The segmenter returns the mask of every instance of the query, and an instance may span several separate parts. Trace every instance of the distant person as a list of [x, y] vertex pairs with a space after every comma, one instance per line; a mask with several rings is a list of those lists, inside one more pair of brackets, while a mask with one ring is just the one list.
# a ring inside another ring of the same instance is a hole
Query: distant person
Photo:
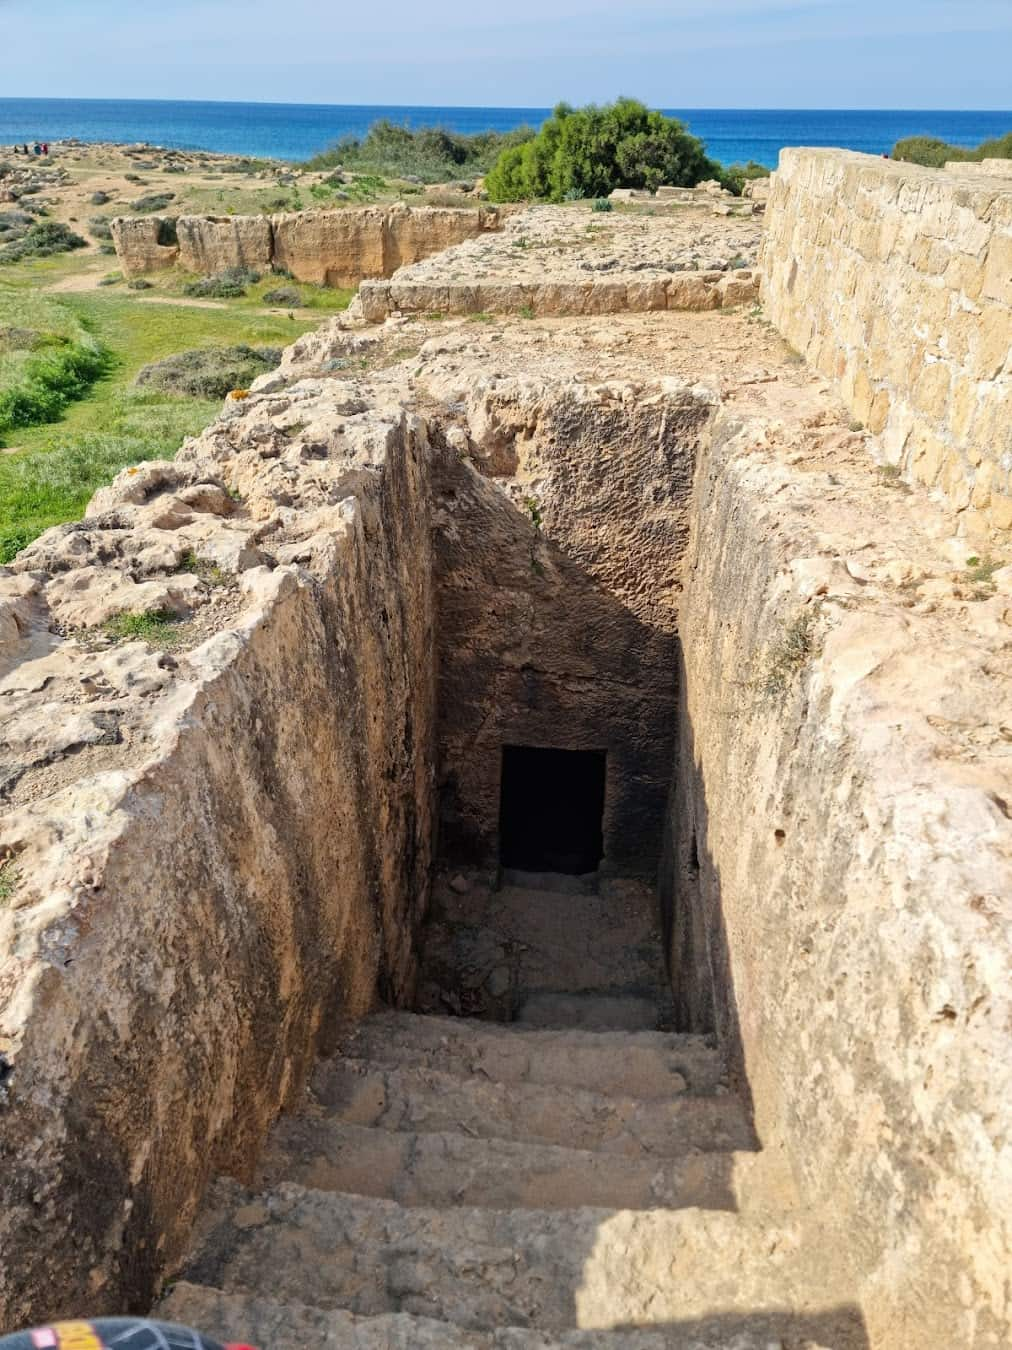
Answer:
[[42, 152], [40, 143], [35, 143], [33, 147], [33, 151], [36, 156], [40, 156]]
[[42, 153], [45, 157], [49, 155], [49, 143], [43, 143], [42, 148]]

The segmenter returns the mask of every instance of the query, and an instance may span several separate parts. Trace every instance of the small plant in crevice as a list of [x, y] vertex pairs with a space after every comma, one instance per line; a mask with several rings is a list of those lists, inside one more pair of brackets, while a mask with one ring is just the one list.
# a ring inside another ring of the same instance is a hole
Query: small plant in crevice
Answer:
[[176, 569], [176, 573], [185, 573], [198, 576], [208, 587], [213, 588], [228, 586], [230, 578], [217, 563], [207, 559], [202, 559], [191, 549], [184, 553]]
[[530, 496], [524, 498], [523, 505], [532, 523], [534, 532], [530, 543], [530, 562], [532, 571], [540, 577], [544, 574], [542, 566], [537, 557], [537, 545], [542, 532], [543, 519], [539, 503], [536, 497]]
[[178, 625], [180, 621], [176, 613], [163, 607], [148, 612], [120, 614], [108, 620], [101, 626], [104, 634], [115, 641], [143, 640], [153, 646], [168, 647], [176, 645], [179, 640]]
[[19, 871], [16, 866], [14, 855], [7, 853], [0, 863], [0, 906], [6, 905], [12, 897], [21, 879]]
[[763, 701], [774, 703], [783, 701], [798, 675], [809, 663], [816, 651], [816, 627], [820, 611], [818, 606], [801, 612], [786, 626], [780, 639], [767, 653], [760, 672], [750, 684]]
[[518, 311], [520, 319], [531, 320], [536, 317], [534, 308], [530, 305], [522, 305]]
[[1002, 561], [989, 556], [983, 557], [971, 556], [966, 559], [965, 579], [972, 589], [972, 598], [976, 600], [990, 599], [997, 589], [993, 574], [1005, 565]]

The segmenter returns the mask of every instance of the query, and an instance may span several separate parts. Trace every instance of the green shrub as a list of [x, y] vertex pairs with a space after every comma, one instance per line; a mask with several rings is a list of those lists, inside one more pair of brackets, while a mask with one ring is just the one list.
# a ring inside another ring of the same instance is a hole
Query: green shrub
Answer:
[[69, 229], [67, 225], [54, 221], [34, 222], [21, 238], [0, 248], [0, 263], [11, 264], [26, 258], [47, 256], [86, 247], [87, 241]]
[[144, 367], [136, 377], [137, 385], [205, 399], [221, 399], [236, 388], [247, 388], [258, 376], [276, 368], [281, 358], [281, 349], [270, 347], [253, 348], [246, 344], [227, 347], [210, 347], [178, 353]]
[[90, 197], [91, 205], [100, 206], [107, 204], [110, 199], [109, 195], [103, 191], [97, 191]]
[[225, 270], [217, 274], [199, 279], [186, 285], [183, 292], [187, 296], [201, 298], [240, 298], [246, 294], [246, 288], [257, 283], [260, 279], [260, 274], [250, 269], [238, 267]]
[[916, 136], [901, 140], [893, 147], [892, 156], [893, 160], [911, 162], [930, 167], [942, 167], [948, 161], [979, 162], [986, 158], [1012, 159], [1012, 131], [1002, 137], [986, 141], [972, 149], [951, 145], [939, 139], [925, 136]]
[[128, 289], [137, 291], [152, 289], [154, 284], [144, 278], [136, 278], [129, 281], [127, 284]]
[[614, 206], [608, 197], [599, 197], [594, 200], [592, 208], [593, 212], [604, 213], [611, 212]]
[[560, 103], [535, 138], [504, 150], [486, 178], [485, 187], [493, 201], [514, 201], [537, 198], [561, 201], [571, 192], [587, 197], [603, 197], [619, 186], [652, 190], [663, 184], [688, 187], [720, 173], [719, 166], [707, 158], [702, 142], [688, 133], [684, 124], [631, 99], [623, 98], [610, 105], [575, 109]]
[[88, 224], [88, 230], [92, 237], [98, 240], [111, 240], [112, 236], [110, 221], [107, 217], [97, 216], [89, 219]]
[[752, 180], [768, 177], [772, 170], [754, 160], [749, 160], [746, 164], [736, 163], [721, 169], [718, 178], [722, 185], [739, 197], [742, 193], [745, 183]]
[[143, 196], [131, 203], [130, 208], [134, 213], [154, 213], [162, 211], [174, 200], [175, 194], [171, 193], [154, 193]]
[[[492, 132], [463, 136], [437, 127], [411, 128], [383, 119], [373, 124], [364, 138], [347, 137], [309, 161], [305, 167], [318, 172], [340, 166], [346, 170], [427, 182], [436, 182], [480, 176], [489, 170], [504, 149], [524, 143], [536, 135], [531, 127], [522, 127], [506, 133]], [[353, 184], [342, 185], [354, 190]]]
[[294, 287], [279, 287], [265, 293], [262, 298], [265, 304], [292, 308], [302, 306], [302, 300], [300, 292]]

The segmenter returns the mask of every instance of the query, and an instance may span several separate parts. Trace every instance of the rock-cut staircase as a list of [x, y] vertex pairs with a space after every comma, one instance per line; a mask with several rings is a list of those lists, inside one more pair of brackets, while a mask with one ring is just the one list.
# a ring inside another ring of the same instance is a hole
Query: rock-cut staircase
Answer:
[[745, 1103], [730, 1090], [722, 1057], [708, 1037], [654, 1031], [668, 1006], [652, 899], [641, 885], [526, 876], [499, 887], [456, 879], [437, 883], [421, 960], [422, 1007], [462, 1004], [502, 1022], [388, 1011], [365, 1018], [334, 1058], [319, 1064], [304, 1111], [278, 1122], [252, 1190], [222, 1179], [212, 1188], [185, 1274], [163, 1301], [161, 1316], [270, 1350], [437, 1350], [545, 1350], [550, 1346], [600, 1350], [847, 1350], [867, 1344], [852, 1311], [832, 1305], [832, 1247], [803, 1237], [789, 1187], [758, 1149]]
[[727, 1090], [720, 1054], [702, 1037], [652, 1032], [551, 1029], [384, 1012], [363, 1021], [340, 1058], [320, 1064], [306, 1111], [277, 1125], [254, 1190], [223, 1179], [213, 1190], [185, 1276], [164, 1299], [160, 1314], [229, 1340], [240, 1338], [270, 1350], [316, 1347], [397, 1350], [432, 1347], [516, 1350], [566, 1346], [600, 1350], [773, 1350], [807, 1346], [851, 1347], [865, 1344], [845, 1312], [826, 1317], [825, 1287], [801, 1258], [799, 1226], [788, 1217], [740, 1207], [740, 1193], [758, 1156], [744, 1105]]

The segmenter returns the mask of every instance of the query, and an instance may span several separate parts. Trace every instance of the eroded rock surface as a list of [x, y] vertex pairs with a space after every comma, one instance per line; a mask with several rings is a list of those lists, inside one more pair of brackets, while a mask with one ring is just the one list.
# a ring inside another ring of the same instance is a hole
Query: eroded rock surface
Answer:
[[[0, 1322], [71, 1312], [149, 1298], [182, 1251], [206, 1181], [221, 1170], [252, 1184], [256, 1154], [281, 1106], [302, 1104], [300, 1185], [270, 1174], [260, 1191], [219, 1183], [186, 1289], [169, 1306], [218, 1326], [297, 1327], [362, 1344], [418, 1344], [675, 1346], [1002, 1347], [1009, 1338], [1009, 961], [1012, 570], [998, 534], [973, 564], [955, 508], [881, 470], [885, 449], [755, 313], [744, 311], [456, 321], [409, 313], [372, 327], [345, 318], [306, 338], [172, 463], [123, 473], [78, 523], [48, 532], [0, 576], [4, 901], [0, 911], [0, 1243], [20, 1255], [0, 1273]], [[577, 1082], [590, 1031], [569, 1032], [567, 1075], [518, 1068], [525, 1050], [450, 1049], [380, 1030], [320, 1073], [312, 1098], [301, 1094], [314, 1054], [375, 999], [411, 1003], [437, 810], [495, 848], [489, 715], [565, 739], [568, 722], [538, 723], [546, 670], [575, 710], [586, 697], [598, 721], [618, 709], [650, 795], [662, 698], [645, 700], [644, 733], [627, 710], [638, 670], [665, 674], [675, 781], [660, 888], [678, 1021], [696, 1049], [671, 1063], [662, 1098], [622, 1082], [623, 1044], [642, 1071], [642, 1033], [605, 1033], [601, 1082]], [[567, 569], [578, 567], [616, 610], [616, 628], [586, 623], [553, 671], [544, 612], [564, 613]], [[122, 641], [110, 618], [156, 613], [177, 642]], [[693, 1082], [701, 1034], [719, 1031], [730, 1064]], [[451, 631], [461, 661], [484, 675], [439, 704], [439, 672], [452, 679]], [[595, 1198], [625, 1196], [626, 1208], [580, 1205], [595, 1150], [608, 1156]], [[556, 1166], [572, 1189], [537, 1207], [537, 1180]], [[376, 1188], [353, 1200], [359, 1146]], [[500, 521], [491, 546], [467, 533], [474, 520]], [[596, 672], [622, 654], [629, 674], [598, 682]], [[676, 1164], [648, 1182], [648, 1159]]]

